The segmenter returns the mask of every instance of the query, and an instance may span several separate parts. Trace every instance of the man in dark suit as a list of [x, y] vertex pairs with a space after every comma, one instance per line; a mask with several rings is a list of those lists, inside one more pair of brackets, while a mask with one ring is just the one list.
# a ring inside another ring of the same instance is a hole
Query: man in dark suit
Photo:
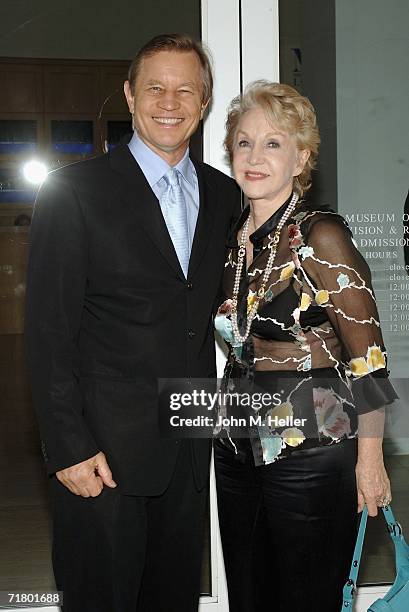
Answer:
[[197, 609], [210, 449], [209, 439], [174, 439], [161, 437], [158, 424], [158, 379], [165, 378], [215, 377], [215, 356], [212, 321], [224, 259], [226, 234], [239, 210], [239, 194], [232, 179], [189, 156], [189, 139], [197, 128], [212, 94], [212, 77], [209, 61], [200, 44], [185, 35], [158, 36], [143, 47], [131, 65], [125, 93], [136, 131], [129, 145], [120, 145], [109, 154], [60, 169], [49, 176], [38, 196], [33, 217], [27, 291], [26, 334], [34, 404], [39, 418], [43, 454], [51, 478], [54, 496], [54, 536], [53, 559], [57, 587], [64, 591], [64, 612], [193, 612]]

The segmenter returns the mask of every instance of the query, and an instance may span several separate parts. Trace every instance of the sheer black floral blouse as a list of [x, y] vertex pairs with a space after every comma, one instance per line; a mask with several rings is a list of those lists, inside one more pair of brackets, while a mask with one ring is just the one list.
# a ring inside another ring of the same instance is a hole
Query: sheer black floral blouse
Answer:
[[[230, 315], [232, 296], [238, 258], [237, 235], [249, 215], [249, 206], [243, 212], [230, 238], [223, 284], [224, 299], [214, 323], [228, 344], [229, 352], [223, 380], [223, 390], [228, 393], [262, 390], [271, 401], [240, 409], [252, 414], [252, 419], [246, 421], [246, 429], [231, 427], [227, 407], [222, 405], [218, 411], [225, 424], [215, 432], [238, 453], [242, 435], [250, 439], [256, 465], [267, 464], [287, 456], [293, 451], [320, 445], [334, 444], [357, 435], [358, 414], [372, 411], [391, 403], [397, 397], [387, 377], [386, 356], [369, 268], [354, 244], [350, 230], [342, 217], [328, 209], [311, 209], [301, 201], [282, 230], [272, 271], [246, 341], [241, 344], [234, 339]], [[249, 237], [253, 245], [253, 261], [248, 268], [244, 264], [238, 296], [238, 323], [242, 334], [246, 326], [247, 316], [260, 285], [269, 256], [275, 229], [291, 198]]]

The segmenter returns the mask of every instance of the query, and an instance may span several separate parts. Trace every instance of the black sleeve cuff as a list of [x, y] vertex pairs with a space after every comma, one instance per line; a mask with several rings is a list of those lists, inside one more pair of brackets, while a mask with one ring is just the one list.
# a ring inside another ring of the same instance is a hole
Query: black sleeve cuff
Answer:
[[352, 381], [352, 392], [356, 409], [358, 414], [364, 414], [390, 404], [399, 397], [398, 396], [389, 380], [386, 367], [363, 376]]

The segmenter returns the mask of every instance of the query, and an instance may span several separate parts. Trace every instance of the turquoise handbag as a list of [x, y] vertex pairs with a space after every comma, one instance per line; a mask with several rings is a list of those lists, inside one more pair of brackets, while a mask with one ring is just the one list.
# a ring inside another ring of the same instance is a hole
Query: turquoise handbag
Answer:
[[[387, 523], [388, 530], [395, 547], [396, 568], [397, 572], [395, 582], [383, 598], [375, 601], [366, 612], [409, 612], [409, 547], [404, 538], [401, 526], [395, 519], [391, 508], [387, 506], [382, 509]], [[366, 505], [362, 514], [355, 548], [349, 578], [344, 587], [343, 592], [343, 601], [341, 612], [352, 611], [357, 579], [361, 557], [368, 515]]]

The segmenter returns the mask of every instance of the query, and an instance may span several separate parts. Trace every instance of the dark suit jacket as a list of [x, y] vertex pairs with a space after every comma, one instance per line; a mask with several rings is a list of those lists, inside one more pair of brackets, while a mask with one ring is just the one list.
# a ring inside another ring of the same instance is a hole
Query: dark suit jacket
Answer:
[[[174, 468], [178, 450], [178, 440], [162, 438], [158, 428], [157, 378], [215, 376], [215, 354], [212, 328], [214, 307], [223, 270], [226, 233], [239, 211], [239, 193], [233, 180], [207, 165], [194, 160], [200, 191], [200, 207], [187, 281], [183, 275], [156, 198], [127, 146], [120, 145], [109, 154], [65, 167], [51, 174], [39, 192], [33, 217], [27, 287], [26, 340], [34, 403], [38, 415], [44, 456], [49, 474], [79, 462], [102, 450], [106, 455], [114, 477], [125, 494], [157, 495], [166, 488]], [[192, 441], [192, 454], [198, 488], [203, 487], [207, 478], [210, 445], [207, 439]]]

